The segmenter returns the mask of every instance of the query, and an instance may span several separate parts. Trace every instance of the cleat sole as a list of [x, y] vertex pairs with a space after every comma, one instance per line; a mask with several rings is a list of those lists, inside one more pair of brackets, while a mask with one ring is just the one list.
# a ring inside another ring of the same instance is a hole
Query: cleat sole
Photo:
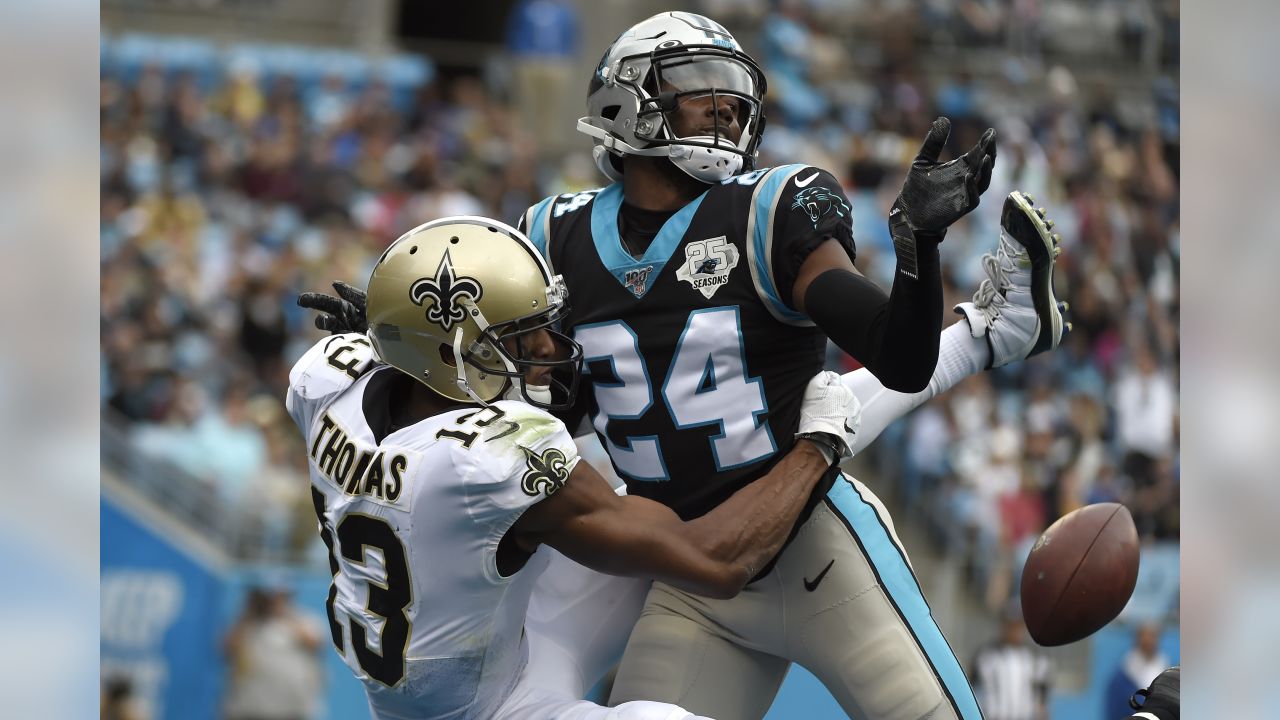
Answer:
[[[1064, 330], [1064, 321], [1054, 294], [1053, 283], [1055, 260], [1059, 252], [1057, 235], [1051, 232], [1053, 222], [1044, 218], [1034, 206], [1032, 198], [1015, 190], [1007, 197], [1002, 213], [1001, 224], [1017, 242], [1026, 249], [1032, 268], [1031, 290], [1033, 305], [1040, 323], [1040, 332], [1027, 358], [1056, 347], [1060, 341]], [[1012, 230], [1018, 225], [1009, 222], [1012, 213], [1020, 214], [1032, 227], [1035, 237], [1024, 237]]]

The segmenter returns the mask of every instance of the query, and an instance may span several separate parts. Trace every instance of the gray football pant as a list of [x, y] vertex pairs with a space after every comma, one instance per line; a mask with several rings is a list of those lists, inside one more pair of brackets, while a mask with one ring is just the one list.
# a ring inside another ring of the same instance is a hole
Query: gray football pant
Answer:
[[964, 672], [933, 619], [884, 506], [862, 483], [841, 477], [783, 553], [772, 571], [731, 600], [710, 600], [655, 582], [628, 644], [609, 703], [643, 699], [675, 703], [689, 711], [722, 720], [748, 720], [765, 716], [792, 660], [805, 667], [821, 681], [850, 716], [862, 720], [980, 720], [980, 711]]

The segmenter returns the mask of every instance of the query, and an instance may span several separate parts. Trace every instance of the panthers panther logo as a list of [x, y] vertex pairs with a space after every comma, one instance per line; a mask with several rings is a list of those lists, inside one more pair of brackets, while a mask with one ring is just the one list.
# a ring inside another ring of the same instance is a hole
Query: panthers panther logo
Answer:
[[568, 476], [566, 455], [560, 450], [553, 447], [548, 449], [540, 455], [526, 449], [527, 470], [522, 478], [521, 485], [523, 491], [531, 497], [543, 493], [549, 497], [563, 486]]
[[816, 229], [822, 219], [833, 214], [837, 217], [848, 217], [851, 213], [851, 209], [842, 193], [836, 193], [824, 187], [817, 186], [802, 190], [794, 196], [794, 200], [790, 208], [794, 210], [799, 209], [806, 213]]

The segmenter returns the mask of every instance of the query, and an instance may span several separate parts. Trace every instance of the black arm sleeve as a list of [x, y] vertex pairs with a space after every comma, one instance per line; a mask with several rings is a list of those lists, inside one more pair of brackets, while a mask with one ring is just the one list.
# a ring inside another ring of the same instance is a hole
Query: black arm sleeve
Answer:
[[906, 258], [906, 248], [899, 248], [898, 267], [891, 292], [888, 296], [868, 278], [836, 268], [823, 273], [813, 280], [805, 292], [804, 307], [809, 316], [835, 344], [858, 360], [886, 387], [899, 392], [914, 393], [926, 388], [937, 364], [942, 323], [942, 287], [937, 243], [921, 239]]

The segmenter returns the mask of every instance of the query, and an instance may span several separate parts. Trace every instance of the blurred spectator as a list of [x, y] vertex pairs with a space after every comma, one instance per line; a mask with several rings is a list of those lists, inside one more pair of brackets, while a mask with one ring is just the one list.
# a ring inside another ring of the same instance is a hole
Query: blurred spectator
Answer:
[[803, 0], [778, 0], [772, 13], [763, 21], [761, 62], [766, 66], [771, 99], [776, 99], [783, 112], [785, 123], [804, 127], [827, 111], [829, 100], [809, 82], [809, 71], [815, 54], [815, 39], [808, 28], [807, 9]]
[[1171, 665], [1169, 658], [1159, 650], [1160, 624], [1148, 623], [1137, 627], [1134, 634], [1134, 646], [1124, 655], [1120, 665], [1111, 677], [1105, 695], [1105, 699], [1100, 718], [1125, 717], [1129, 710], [1128, 700], [1136, 690], [1148, 687], [1158, 674]]
[[1043, 489], [1028, 465], [1024, 465], [1021, 483], [1017, 489], [1002, 496], [999, 500], [1002, 530], [1001, 541], [1007, 555], [1005, 566], [1007, 570], [1002, 579], [1005, 583], [997, 597], [998, 601], [1014, 593], [1020, 585], [1022, 567], [1034, 544], [1038, 539], [1041, 531], [1048, 526], [1045, 508]]
[[1028, 641], [1028, 634], [1016, 601], [1009, 603], [1004, 612], [999, 638], [979, 650], [974, 659], [970, 675], [972, 684], [985, 718], [989, 720], [1047, 720], [1052, 665], [1050, 660]]
[[106, 680], [103, 685], [100, 716], [100, 720], [145, 720], [145, 716], [140, 710], [134, 697], [132, 682], [126, 677], [114, 677]]
[[1070, 398], [1068, 422], [1064, 438], [1064, 449], [1068, 456], [1062, 472], [1056, 498], [1056, 515], [1063, 515], [1087, 504], [1120, 500], [1121, 496], [1112, 481], [1114, 473], [1108, 462], [1109, 452], [1102, 437], [1103, 425], [1102, 409], [1092, 395], [1076, 394]]
[[902, 467], [899, 489], [901, 501], [910, 508], [916, 506], [923, 492], [936, 490], [949, 470], [947, 451], [952, 438], [950, 420], [946, 415], [943, 407], [932, 405], [920, 409], [911, 416], [908, 426], [906, 441], [907, 452]]
[[1152, 353], [1146, 345], [1140, 343], [1135, 349], [1133, 366], [1122, 372], [1114, 388], [1119, 449], [1123, 453], [1122, 468], [1132, 483], [1135, 503], [1135, 521], [1141, 534], [1165, 536], [1169, 533], [1158, 518], [1159, 511], [1170, 498], [1173, 490], [1172, 477], [1167, 465], [1172, 456], [1175, 445], [1174, 426], [1177, 409], [1177, 396], [1173, 380], [1160, 370]]
[[224, 650], [229, 666], [228, 680], [223, 713], [226, 720], [309, 720], [318, 717], [323, 694], [322, 639], [319, 622], [295, 609], [287, 592], [280, 589], [250, 588], [243, 610], [224, 640]]
[[581, 98], [574, 96], [582, 87], [581, 78], [574, 78], [573, 71], [579, 47], [579, 22], [577, 6], [566, 0], [518, 0], [508, 16], [507, 47], [514, 63], [514, 85], [516, 104], [523, 122], [537, 145], [540, 157], [547, 160], [561, 156], [566, 150], [572, 131], [572, 122], [579, 112], [566, 112], [567, 107], [579, 109], [584, 106]]

